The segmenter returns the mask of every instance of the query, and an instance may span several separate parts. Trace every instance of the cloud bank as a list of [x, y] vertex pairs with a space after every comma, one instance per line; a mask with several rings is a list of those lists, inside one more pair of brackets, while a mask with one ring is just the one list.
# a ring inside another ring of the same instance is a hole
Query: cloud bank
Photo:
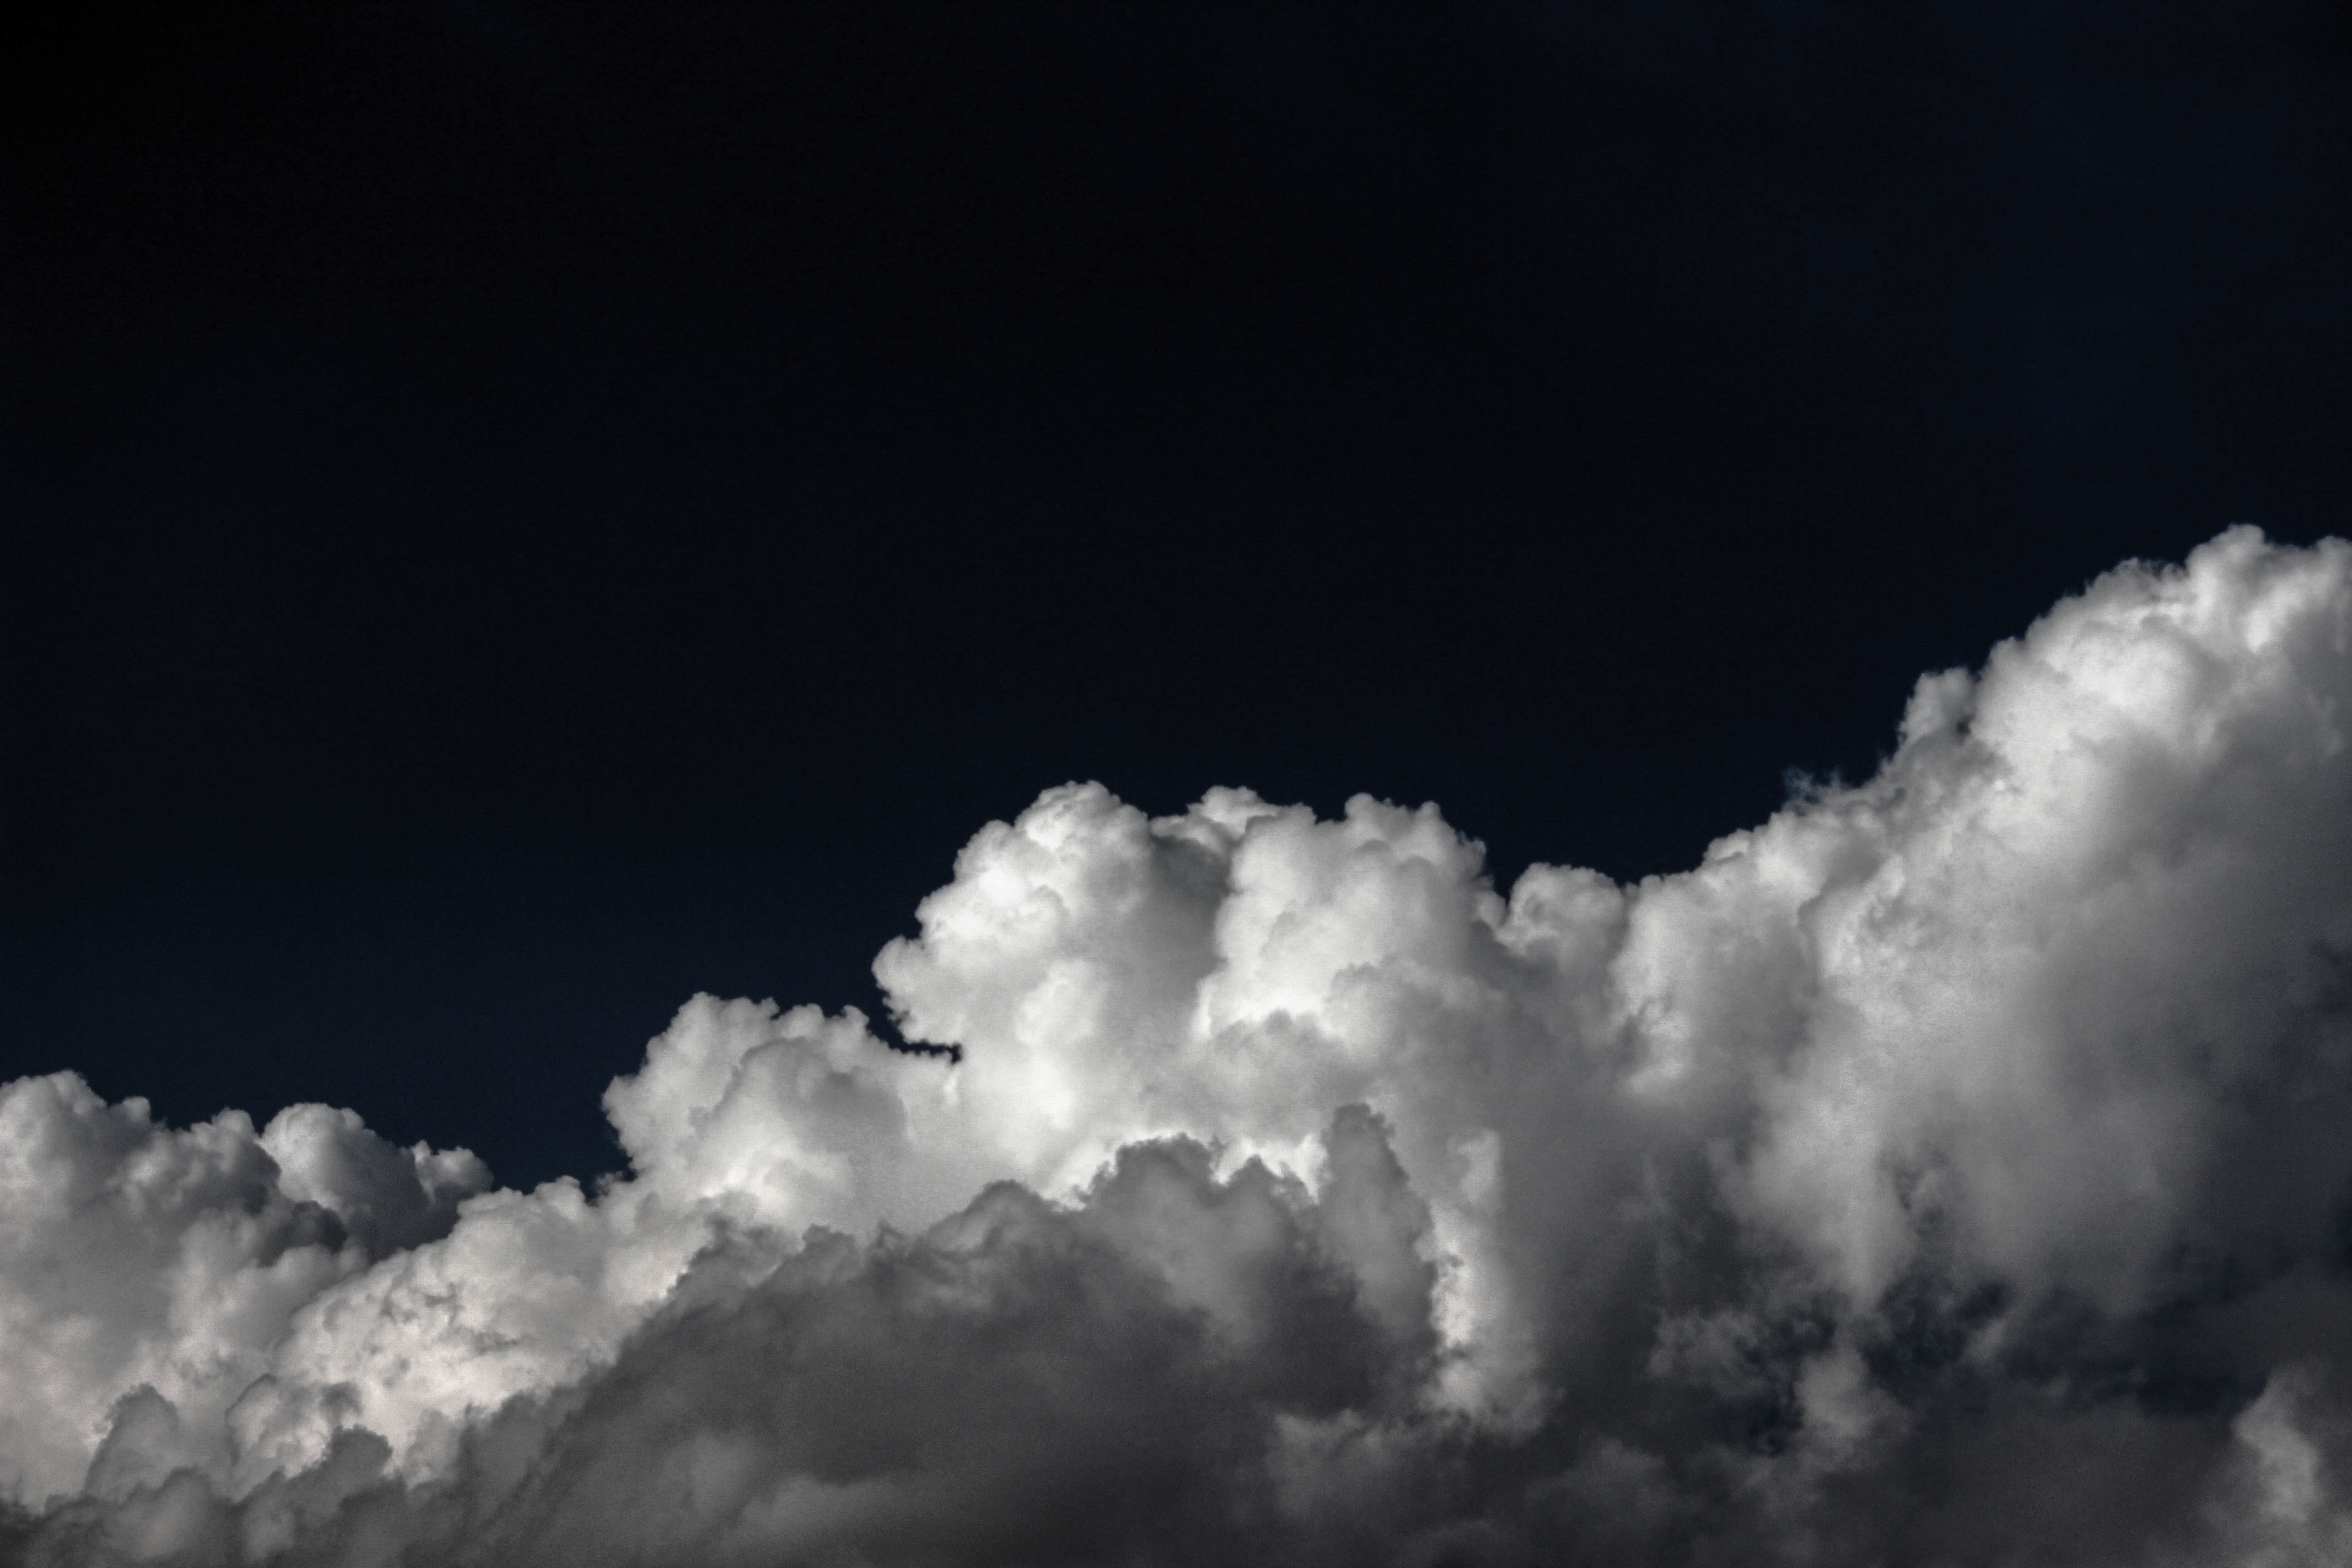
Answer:
[[1686, 872], [1623, 886], [1589, 870], [1535, 866], [1504, 896], [1439, 812], [1354, 799], [1338, 822], [1228, 788], [1153, 820], [1094, 784], [1064, 786], [977, 836], [875, 970], [908, 1039], [961, 1048], [956, 1059], [889, 1050], [857, 1013], [695, 997], [605, 1099], [628, 1174], [503, 1191], [468, 1152], [388, 1145], [352, 1112], [313, 1106], [173, 1130], [59, 1072], [0, 1089], [0, 1559], [31, 1564], [1166, 1563], [2325, 1563], [2352, 1554], [2352, 545], [2281, 549], [2240, 528], [2174, 568], [2120, 567], [1967, 670], [1923, 678], [1875, 778], [1809, 791]]

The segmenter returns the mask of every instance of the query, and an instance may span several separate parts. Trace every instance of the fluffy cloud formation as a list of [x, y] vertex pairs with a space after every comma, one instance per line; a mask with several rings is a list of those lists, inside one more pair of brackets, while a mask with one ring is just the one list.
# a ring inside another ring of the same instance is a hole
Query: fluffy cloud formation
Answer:
[[857, 1014], [696, 997], [605, 1099], [631, 1171], [599, 1186], [495, 1192], [470, 1154], [387, 1146], [350, 1112], [312, 1106], [173, 1131], [59, 1074], [0, 1088], [0, 1553], [38, 1564], [1274, 1562], [2321, 1563], [2352, 1552], [2352, 546], [2284, 550], [2237, 529], [2173, 569], [2119, 568], [1966, 671], [1923, 678], [1875, 778], [1808, 793], [1688, 872], [1622, 887], [1590, 871], [1536, 866], [1504, 897], [1441, 816], [1356, 799], [1336, 823], [1230, 789], [1161, 820], [1075, 784], [981, 832], [876, 970], [904, 1034], [957, 1057], [891, 1051]]

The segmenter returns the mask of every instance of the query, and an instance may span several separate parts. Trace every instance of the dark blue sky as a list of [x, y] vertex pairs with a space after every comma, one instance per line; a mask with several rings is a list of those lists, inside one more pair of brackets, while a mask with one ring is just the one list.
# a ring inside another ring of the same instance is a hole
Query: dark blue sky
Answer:
[[2352, 457], [2352, 13], [2341, 5], [1659, 3], [1536, 6], [265, 5], [163, 15], [87, 9], [19, 50], [5, 310], [5, 816], [7, 1005], [0, 1078], [70, 1066], [177, 1119], [307, 1099], [352, 1105], [392, 1137], [470, 1144], [510, 1181], [610, 1165], [596, 1096], [694, 990], [875, 1006], [866, 964], [979, 825], [1075, 776], [1167, 811], [1224, 782], [1334, 810], [1353, 791], [1440, 803], [1509, 873], [1538, 858], [1632, 875], [1677, 868], [1780, 800], [1786, 769], [1868, 771], [1918, 671], [1968, 659], [2122, 556], [2174, 556], [2236, 520], [2294, 541], [2346, 530]]

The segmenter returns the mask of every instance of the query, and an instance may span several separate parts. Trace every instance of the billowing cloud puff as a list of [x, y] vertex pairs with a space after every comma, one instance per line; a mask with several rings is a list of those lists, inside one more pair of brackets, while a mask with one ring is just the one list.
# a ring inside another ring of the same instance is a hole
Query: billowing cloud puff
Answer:
[[1968, 670], [1923, 678], [1875, 778], [1809, 791], [1686, 872], [1623, 887], [1589, 871], [1536, 866], [1504, 897], [1439, 813], [1355, 799], [1337, 822], [1221, 788], [1181, 816], [1152, 820], [1097, 785], [1068, 785], [979, 834], [876, 970], [905, 1037], [954, 1053], [892, 1051], [856, 1013], [696, 997], [605, 1099], [631, 1169], [598, 1186], [496, 1192], [471, 1155], [389, 1147], [349, 1112], [311, 1106], [173, 1131], [59, 1074], [0, 1089], [0, 1552], [39, 1563], [1369, 1562], [2319, 1563], [2352, 1551], [2352, 546], [2283, 550], [2236, 529], [2174, 569], [2119, 568]]
[[[89, 1468], [91, 1441], [114, 1401], [143, 1389], [135, 1411], [168, 1411], [178, 1458], [217, 1465], [227, 1454], [226, 1410], [268, 1370], [294, 1315], [333, 1286], [365, 1275], [370, 1264], [447, 1234], [462, 1202], [489, 1186], [488, 1172], [469, 1153], [397, 1149], [374, 1136], [354, 1113], [304, 1104], [284, 1110], [258, 1135], [246, 1114], [230, 1110], [185, 1131], [154, 1126], [142, 1100], [107, 1106], [73, 1075], [62, 1073], [0, 1087], [0, 1485], [20, 1499], [75, 1489]], [[131, 1475], [118, 1460], [104, 1474], [119, 1479]]]

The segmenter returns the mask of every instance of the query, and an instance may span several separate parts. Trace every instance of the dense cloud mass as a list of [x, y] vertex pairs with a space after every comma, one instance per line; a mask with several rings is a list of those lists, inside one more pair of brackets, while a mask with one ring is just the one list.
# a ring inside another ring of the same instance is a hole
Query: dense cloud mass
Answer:
[[1338, 822], [1220, 788], [1181, 816], [1151, 820], [1092, 784], [1049, 790], [1017, 822], [984, 827], [876, 970], [905, 1037], [958, 1053], [895, 1052], [856, 1013], [695, 997], [604, 1101], [631, 1163], [625, 1178], [501, 1191], [470, 1153], [390, 1146], [352, 1112], [312, 1106], [172, 1130], [58, 1072], [0, 1092], [0, 1556], [34, 1564], [1439, 1563], [2305, 1564], [2352, 1559], [2352, 547], [2283, 550], [2240, 528], [2172, 568], [2121, 567], [1968, 670], [1923, 678], [1874, 779], [1811, 787], [1686, 873], [1621, 886], [1591, 871], [1536, 866], [1505, 897], [1439, 813], [1354, 799]]

